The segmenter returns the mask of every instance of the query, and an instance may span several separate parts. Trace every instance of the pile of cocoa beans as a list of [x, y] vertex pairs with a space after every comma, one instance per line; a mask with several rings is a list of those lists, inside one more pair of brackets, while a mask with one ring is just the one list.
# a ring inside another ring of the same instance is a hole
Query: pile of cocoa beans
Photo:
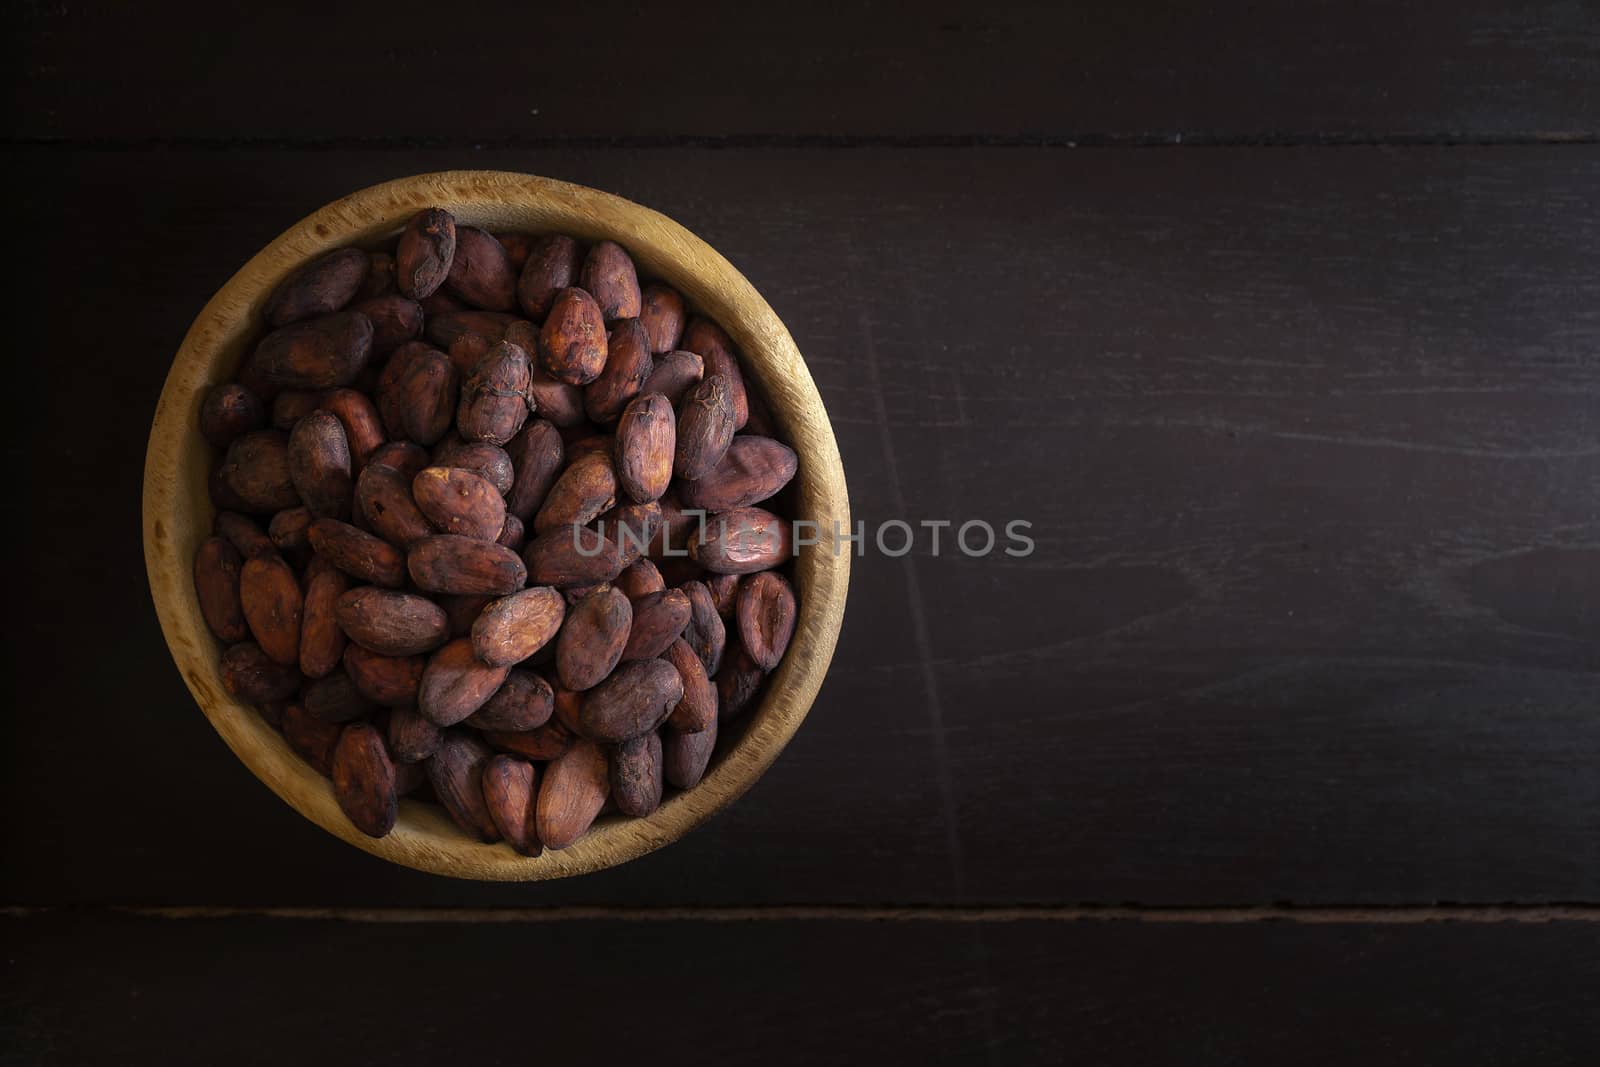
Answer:
[[691, 789], [704, 776], [722, 728], [746, 711], [792, 639], [798, 604], [787, 571], [793, 535], [780, 503], [798, 465], [795, 452], [779, 440], [728, 336], [664, 283], [642, 284], [628, 251], [611, 240], [586, 245], [565, 234], [487, 233], [433, 207], [417, 214], [387, 249], [342, 248], [301, 266], [278, 286], [263, 306], [264, 334], [242, 361], [236, 381], [213, 387], [202, 400], [199, 431], [219, 451], [210, 484], [216, 526], [195, 557], [194, 580], [204, 620], [223, 644], [221, 676], [233, 697], [256, 704], [293, 750], [330, 780], [340, 807], [357, 829], [376, 838], [392, 830], [402, 794], [435, 799], [468, 835], [531, 855], [572, 845], [609, 806], [626, 817], [650, 815], [668, 788]]

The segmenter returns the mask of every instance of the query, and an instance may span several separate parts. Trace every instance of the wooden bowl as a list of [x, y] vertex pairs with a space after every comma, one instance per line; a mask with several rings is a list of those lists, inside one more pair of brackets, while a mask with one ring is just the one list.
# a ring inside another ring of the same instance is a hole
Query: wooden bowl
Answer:
[[[399, 864], [456, 878], [526, 880], [566, 877], [622, 863], [671, 842], [743, 794], [772, 762], [804, 719], [827, 671], [845, 607], [850, 555], [829, 536], [836, 523], [849, 530], [849, 506], [840, 456], [821, 398], [787, 329], [751, 284], [721, 255], [680, 225], [635, 203], [592, 189], [530, 175], [488, 171], [449, 171], [400, 179], [369, 188], [328, 205], [296, 224], [249, 261], [210, 301], [195, 320], [176, 355], [157, 408], [148, 445], [143, 494], [144, 549], [152, 595], [169, 648], [193, 696], [216, 730], [250, 770], [305, 817], [351, 844]], [[764, 392], [780, 431], [799, 453], [795, 518], [817, 521], [825, 543], [801, 549], [793, 566], [801, 612], [790, 649], [733, 745], [724, 745], [700, 785], [669, 798], [647, 819], [603, 818], [573, 846], [529, 859], [503, 844], [485, 845], [469, 838], [435, 805], [402, 799], [397, 824], [386, 838], [370, 839], [352, 826], [336, 805], [330, 784], [295, 754], [253, 707], [236, 702], [224, 691], [219, 670], [220, 645], [204, 624], [191, 580], [196, 547], [211, 533], [213, 514], [206, 482], [215, 455], [196, 429], [198, 412], [207, 387], [230, 380], [241, 357], [263, 331], [259, 310], [277, 283], [296, 266], [342, 245], [370, 246], [393, 236], [418, 209], [437, 205], [452, 211], [460, 221], [493, 230], [561, 231], [588, 239], [612, 238], [626, 246], [644, 273], [676, 286], [691, 306], [718, 322], [741, 349], [745, 374]]]

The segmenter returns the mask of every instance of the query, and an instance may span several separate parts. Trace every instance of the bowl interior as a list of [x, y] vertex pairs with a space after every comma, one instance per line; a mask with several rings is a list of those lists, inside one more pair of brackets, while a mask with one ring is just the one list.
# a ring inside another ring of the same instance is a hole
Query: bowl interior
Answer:
[[[818, 392], [789, 334], [771, 308], [732, 265], [692, 233], [656, 212], [599, 191], [539, 177], [505, 172], [453, 171], [400, 179], [346, 196], [300, 221], [251, 259], [206, 305], [187, 334], [166, 380], [151, 432], [144, 483], [144, 545], [152, 595], [171, 652], [196, 701], [229, 746], [259, 778], [306, 817], [359, 848], [406, 866], [457, 877], [514, 881], [562, 877], [615, 865], [671, 842], [746, 791], [773, 760], [804, 718], [825, 675], [842, 620], [850, 557], [833, 532], [850, 529], [848, 499], [837, 446]], [[262, 332], [260, 310], [271, 290], [288, 272], [314, 256], [345, 245], [374, 246], [397, 233], [411, 215], [425, 206], [444, 206], [462, 222], [492, 230], [560, 231], [587, 239], [612, 238], [628, 249], [643, 274], [675, 286], [693, 308], [718, 322], [740, 348], [744, 371], [764, 396], [780, 431], [801, 457], [789, 494], [796, 519], [818, 523], [821, 544], [801, 548], [792, 567], [801, 610], [791, 646], [756, 707], [730, 735], [700, 785], [670, 797], [647, 819], [604, 818], [573, 847], [532, 858], [469, 839], [433, 804], [402, 800], [396, 828], [383, 839], [370, 839], [352, 827], [337, 807], [330, 785], [295, 754], [254, 708], [231, 699], [222, 685], [218, 662], [221, 646], [204, 626], [190, 576], [194, 552], [211, 531], [213, 515], [206, 484], [214, 453], [198, 433], [196, 418], [208, 387], [231, 379], [241, 358]]]

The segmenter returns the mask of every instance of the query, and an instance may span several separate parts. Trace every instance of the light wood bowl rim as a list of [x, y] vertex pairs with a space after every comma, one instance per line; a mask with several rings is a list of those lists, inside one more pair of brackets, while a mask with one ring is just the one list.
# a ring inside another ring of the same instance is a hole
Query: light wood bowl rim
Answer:
[[[458, 170], [405, 177], [366, 188], [321, 208], [284, 232], [246, 263], [200, 311], [178, 350], [156, 409], [148, 445], [143, 490], [144, 553], [152, 595], [166, 642], [195, 700], [224, 741], [258, 778], [305, 817], [350, 844], [400, 865], [451, 877], [513, 881], [569, 877], [626, 862], [677, 839], [743, 794], [770, 765], [805, 718], [825, 676], [842, 625], [851, 553], [832, 537], [833, 523], [850, 530], [848, 495], [837, 445], [818, 391], [786, 327], [747, 279], [710, 246], [673, 220], [620, 197], [566, 182], [514, 172]], [[611, 237], [630, 249], [644, 272], [678, 287], [690, 304], [720, 323], [741, 349], [746, 372], [763, 390], [778, 426], [800, 455], [797, 517], [821, 522], [823, 544], [801, 550], [794, 563], [801, 612], [792, 645], [736, 745], [720, 754], [700, 784], [667, 800], [647, 819], [605, 819], [570, 848], [525, 858], [503, 844], [486, 845], [467, 838], [436, 806], [403, 799], [395, 830], [376, 840], [357, 831], [339, 811], [329, 782], [300, 759], [252, 707], [233, 700], [221, 685], [220, 644], [204, 625], [192, 582], [193, 551], [210, 532], [212, 513], [205, 485], [212, 453], [195, 428], [205, 388], [230, 378], [246, 344], [260, 333], [260, 308], [275, 285], [301, 262], [346, 244], [369, 245], [395, 231], [417, 210], [435, 204], [451, 209], [463, 223], [506, 229], [561, 230], [588, 239]]]

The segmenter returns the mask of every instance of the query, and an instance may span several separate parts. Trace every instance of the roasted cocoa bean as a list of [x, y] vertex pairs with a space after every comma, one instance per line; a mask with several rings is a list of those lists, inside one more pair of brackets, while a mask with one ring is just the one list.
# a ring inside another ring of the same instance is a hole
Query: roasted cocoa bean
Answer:
[[547, 849], [558, 850], [573, 844], [589, 827], [604, 805], [609, 794], [609, 767], [605, 751], [591, 740], [580, 739], [547, 766], [539, 786], [536, 810], [537, 835]]
[[304, 594], [294, 573], [281, 557], [273, 555], [247, 560], [241, 570], [240, 593], [241, 605], [252, 635], [263, 650], [273, 659], [286, 665], [298, 665]]
[[394, 657], [373, 652], [352, 641], [346, 647], [343, 659], [345, 669], [362, 694], [378, 705], [393, 708], [413, 705], [416, 701], [427, 660], [422, 655]]
[[431, 651], [448, 640], [448, 619], [443, 608], [423, 596], [370, 586], [363, 586], [344, 593], [336, 599], [335, 616], [343, 633], [368, 650], [387, 656], [409, 656]]
[[332, 758], [333, 791], [340, 808], [355, 827], [370, 837], [383, 837], [394, 827], [398, 812], [395, 769], [385, 746], [382, 735], [370, 723], [353, 723], [343, 728]]
[[662, 394], [642, 394], [628, 404], [618, 423], [615, 439], [615, 467], [617, 483], [630, 498], [640, 503], [658, 500], [667, 489], [674, 471], [676, 443], [676, 422], [671, 403]]
[[527, 354], [517, 345], [502, 340], [489, 349], [462, 385], [457, 416], [457, 431], [464, 440], [487, 442], [502, 446], [520, 431], [529, 415], [528, 397], [531, 384], [531, 372]]
[[520, 307], [529, 318], [540, 321], [546, 318], [558, 293], [576, 283], [584, 259], [582, 248], [573, 238], [559, 234], [547, 234], [535, 238], [531, 244], [519, 278], [517, 294]]
[[537, 772], [528, 761], [505, 755], [495, 755], [484, 766], [483, 793], [486, 807], [493, 822], [503, 839], [516, 851], [525, 855], [536, 856], [542, 852], [536, 826]]
[[209, 629], [222, 641], [231, 643], [242, 642], [251, 635], [241, 603], [241, 576], [244, 560], [236, 548], [223, 537], [213, 536], [202, 543], [195, 557], [193, 578], [202, 615]]
[[732, 439], [722, 459], [708, 472], [696, 480], [683, 483], [679, 495], [683, 507], [699, 509], [712, 514], [750, 506], [767, 500], [784, 488], [797, 472], [798, 460], [793, 450], [773, 439], [751, 435], [739, 435]]
[[303, 678], [295, 666], [282, 664], [274, 660], [254, 642], [245, 642], [231, 646], [225, 651], [221, 660], [221, 675], [224, 687], [236, 699], [253, 703], [262, 703], [287, 700], [297, 692]]
[[681, 636], [691, 617], [690, 597], [680, 589], [668, 589], [657, 593], [648, 594], [633, 605], [633, 618], [627, 642], [621, 657], [624, 661], [656, 658]]
[[411, 491], [413, 477], [385, 464], [374, 462], [363, 468], [356, 485], [356, 501], [372, 531], [394, 546], [403, 548], [420, 539], [434, 535], [436, 531], [413, 499]]
[[692, 481], [710, 473], [723, 458], [733, 438], [735, 428], [727, 378], [720, 374], [711, 374], [688, 391], [680, 404], [676, 432], [676, 448], [672, 473], [684, 481]]
[[448, 291], [467, 305], [489, 311], [510, 312], [516, 305], [516, 289], [517, 277], [504, 247], [490, 234], [478, 228], [458, 225], [456, 229], [456, 247], [444, 285]]
[[719, 374], [727, 378], [729, 397], [733, 409], [735, 429], [742, 428], [748, 420], [747, 391], [733, 344], [724, 331], [714, 323], [704, 318], [694, 317], [686, 326], [680, 347], [701, 355], [704, 361], [706, 378]]
[[603, 452], [594, 452], [572, 460], [549, 491], [535, 516], [533, 526], [536, 533], [542, 535], [562, 527], [588, 523], [615, 504], [617, 482], [611, 456]]
[[663, 791], [662, 739], [655, 731], [623, 743], [611, 751], [610, 786], [612, 802], [622, 814], [634, 817], [648, 816], [659, 806]]
[[367, 253], [356, 248], [343, 248], [327, 254], [291, 272], [276, 288], [266, 303], [264, 317], [270, 326], [277, 327], [341, 310], [354, 299], [367, 279], [370, 263]]
[[374, 333], [373, 321], [358, 311], [345, 311], [284, 326], [267, 335], [259, 344], [253, 355], [256, 371], [267, 380], [281, 387], [299, 389], [325, 389], [349, 385], [362, 371], [371, 357]]
[[662, 659], [649, 659], [623, 663], [605, 680], [584, 695], [579, 714], [580, 732], [589, 739], [610, 743], [621, 743], [656, 729], [683, 697], [683, 685], [676, 668]]
[[787, 579], [772, 570], [746, 576], [741, 583], [737, 603], [737, 620], [742, 646], [754, 662], [764, 670], [771, 671], [777, 666], [787, 648], [795, 628], [797, 608], [794, 592]]
[[506, 496], [507, 510], [527, 524], [542, 504], [560, 474], [564, 460], [564, 448], [559, 433], [551, 423], [540, 419], [527, 424], [505, 447], [513, 468], [513, 482]]
[[438, 445], [433, 454], [432, 466], [451, 467], [470, 471], [491, 483], [502, 496], [509, 493], [514, 483], [515, 471], [511, 458], [504, 448], [488, 442], [467, 442], [447, 435]]
[[494, 542], [457, 535], [438, 535], [414, 542], [407, 552], [407, 566], [412, 579], [418, 587], [429, 592], [457, 595], [508, 595], [523, 587], [528, 575], [527, 568], [517, 554]]
[[554, 700], [552, 688], [542, 677], [532, 671], [513, 667], [497, 691], [480, 707], [465, 720], [466, 725], [485, 731], [524, 732], [536, 729], [550, 719], [553, 712]]
[[336, 607], [350, 585], [347, 576], [320, 557], [314, 557], [307, 568], [300, 640], [299, 667], [308, 678], [322, 678], [335, 670], [341, 662], [346, 644], [346, 636], [337, 618]]
[[406, 573], [406, 556], [400, 549], [380, 538], [350, 524], [320, 517], [309, 528], [308, 537], [313, 549], [341, 571], [361, 581], [390, 588], [397, 588], [404, 584]]
[[395, 760], [406, 763], [415, 763], [429, 758], [439, 749], [442, 738], [440, 727], [410, 707], [397, 707], [390, 710], [387, 726], [388, 748]]
[[429, 780], [438, 799], [459, 827], [470, 836], [488, 844], [498, 840], [500, 835], [489, 812], [483, 791], [484, 770], [494, 755], [493, 751], [470, 730], [450, 730], [445, 732], [438, 750], [427, 762]]
[[475, 653], [482, 662], [494, 666], [507, 666], [522, 662], [544, 647], [560, 630], [566, 614], [565, 599], [554, 589], [542, 586], [527, 589], [493, 601], [485, 606], [472, 625], [471, 636]]
[[449, 212], [439, 208], [428, 208], [411, 219], [400, 237], [395, 257], [396, 283], [401, 294], [414, 300], [420, 300], [433, 294], [446, 280], [454, 257], [457, 240], [455, 219]]
[[718, 722], [714, 719], [707, 728], [698, 732], [684, 733], [668, 728], [662, 734], [664, 779], [678, 789], [691, 789], [700, 782], [709, 766], [718, 735]]
[[674, 289], [662, 283], [651, 283], [643, 288], [639, 320], [646, 331], [651, 353], [655, 355], [667, 353], [678, 348], [685, 324], [685, 306], [682, 296]]
[[236, 383], [225, 383], [209, 388], [202, 403], [200, 418], [201, 433], [213, 447], [225, 449], [237, 438], [246, 433], [264, 428], [267, 422], [266, 407], [258, 397], [243, 385]]
[[717, 693], [702, 660], [684, 639], [679, 638], [669, 646], [662, 658], [676, 669], [683, 684], [683, 696], [670, 713], [667, 720], [668, 727], [683, 732], [698, 732], [709, 727], [717, 718]]
[[617, 322], [608, 335], [606, 363], [599, 377], [584, 387], [584, 408], [590, 420], [600, 424], [610, 424], [618, 419], [629, 402], [640, 393], [641, 386], [651, 373], [653, 366], [648, 337], [639, 319], [625, 319]]
[[417, 710], [441, 727], [451, 726], [465, 719], [483, 705], [505, 681], [509, 667], [489, 667], [476, 659], [469, 639], [459, 638], [448, 643], [431, 655], [423, 675], [417, 698]]
[[288, 434], [277, 430], [263, 430], [246, 433], [235, 439], [229, 447], [219, 472], [222, 481], [250, 512], [269, 514], [299, 505], [301, 501], [291, 476], [288, 455]]
[[607, 360], [607, 341], [603, 314], [594, 297], [581, 288], [564, 288], [557, 293], [539, 335], [539, 356], [542, 369], [557, 380], [575, 386], [587, 385], [599, 376]]
[[715, 573], [745, 574], [774, 568], [787, 561], [793, 553], [788, 522], [762, 508], [748, 507], [731, 510], [709, 518], [689, 546], [690, 556], [704, 568]]
[[482, 540], [495, 541], [504, 527], [506, 514], [504, 499], [490, 482], [467, 470], [443, 467], [429, 467], [418, 473], [412, 484], [412, 497], [425, 516], [442, 532]]
[[633, 614], [629, 600], [618, 590], [608, 585], [595, 590], [576, 604], [568, 614], [557, 641], [556, 660], [558, 674], [564, 688], [574, 692], [590, 689], [611, 674], [622, 656], [628, 640]]

